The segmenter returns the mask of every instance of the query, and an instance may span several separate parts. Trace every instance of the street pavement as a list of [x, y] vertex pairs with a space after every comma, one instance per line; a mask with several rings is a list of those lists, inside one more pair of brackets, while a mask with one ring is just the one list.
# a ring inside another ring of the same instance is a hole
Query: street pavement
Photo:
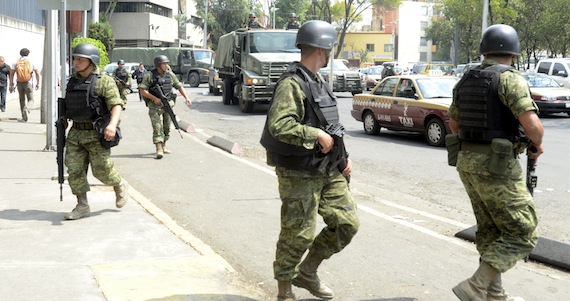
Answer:
[[[244, 282], [240, 274], [225, 260], [207, 245], [185, 230], [132, 186], [129, 190], [130, 200], [121, 210], [114, 207], [115, 196], [112, 187], [104, 186], [89, 173], [91, 188], [88, 197], [91, 209], [91, 217], [66, 222], [62, 217], [75, 206], [76, 201], [66, 182], [63, 186], [63, 201], [60, 202], [60, 192], [57, 180], [56, 152], [43, 150], [47, 147], [46, 126], [40, 122], [39, 91], [36, 91], [35, 105], [27, 122], [22, 122], [16, 92], [8, 95], [6, 112], [0, 114], [0, 243], [0, 300], [56, 300], [60, 301], [99, 300], [231, 300], [239, 301], [266, 300], [264, 292], [254, 285]], [[138, 102], [138, 95], [130, 94], [129, 99]]]

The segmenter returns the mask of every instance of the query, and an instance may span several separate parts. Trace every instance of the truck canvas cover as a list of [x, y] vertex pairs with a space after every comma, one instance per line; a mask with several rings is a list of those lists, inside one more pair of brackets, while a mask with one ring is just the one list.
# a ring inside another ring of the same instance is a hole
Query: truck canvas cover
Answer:
[[179, 54], [181, 48], [147, 48], [127, 47], [113, 48], [112, 57], [114, 61], [122, 59], [128, 62], [141, 62], [145, 65], [154, 65], [154, 58], [158, 55], [162, 54], [167, 56], [172, 63], [177, 63]]
[[221, 36], [219, 40], [218, 47], [216, 51], [216, 56], [214, 62], [214, 68], [220, 69], [226, 66], [233, 66], [233, 54], [235, 47], [235, 41], [236, 37], [235, 30], [231, 32]]

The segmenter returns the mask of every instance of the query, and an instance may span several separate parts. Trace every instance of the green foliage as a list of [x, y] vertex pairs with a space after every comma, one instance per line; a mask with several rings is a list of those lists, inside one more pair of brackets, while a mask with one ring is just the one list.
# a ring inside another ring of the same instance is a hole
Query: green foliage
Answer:
[[[261, 8], [254, 9], [250, 11], [249, 0], [211, 0], [208, 11], [207, 26], [208, 33], [210, 37], [208, 44], [212, 49], [216, 49], [220, 36], [237, 29], [244, 27], [247, 23], [248, 16], [250, 12], [255, 12], [259, 18], [262, 14]], [[205, 5], [204, 1], [196, 1], [196, 10], [198, 15], [203, 19], [205, 19]]]
[[104, 17], [101, 17], [99, 23], [94, 23], [90, 24], [88, 31], [88, 37], [94, 39], [101, 41], [105, 46], [107, 51], [111, 52], [115, 45], [115, 41], [113, 32], [111, 26]]
[[[294, 12], [297, 16], [297, 21], [300, 25], [305, 21], [310, 20], [309, 16], [307, 16], [307, 11], [310, 4], [310, 0], [275, 0], [275, 6], [277, 9], [275, 13], [276, 24], [275, 28], [280, 29], [284, 28], [289, 20], [289, 15]], [[271, 22], [273, 22], [273, 14], [271, 11], [270, 14]]]
[[100, 64], [97, 66], [101, 69], [105, 69], [103, 68], [110, 62], [108, 56], [105, 46], [101, 41], [95, 39], [89, 38], [79, 37], [77, 37], [72, 40], [72, 44], [71, 45], [73, 50], [78, 44], [85, 44], [83, 43], [91, 44], [95, 46], [99, 49], [100, 57]]

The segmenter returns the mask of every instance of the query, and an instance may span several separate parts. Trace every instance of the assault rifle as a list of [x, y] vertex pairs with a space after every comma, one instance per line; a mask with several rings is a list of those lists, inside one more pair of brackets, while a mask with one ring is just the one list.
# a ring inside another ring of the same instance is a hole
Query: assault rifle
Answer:
[[168, 113], [176, 130], [178, 130], [178, 131], [180, 135], [182, 139], [183, 137], [180, 131], [180, 127], [176, 118], [176, 116], [172, 108], [169, 103], [169, 100], [165, 95], [160, 85], [156, 84], [151, 89], [157, 90], [156, 91], [163, 105], [164, 110]]
[[[326, 167], [331, 168], [337, 167], [342, 174], [347, 165], [348, 155], [345, 148], [343, 137], [345, 133], [345, 129], [343, 125], [339, 123], [335, 123], [333, 124], [328, 124], [323, 130], [327, 133], [332, 136], [334, 140], [334, 144], [332, 149], [322, 161], [320, 165], [319, 170], [324, 171]], [[347, 182], [350, 182], [350, 176], [346, 176]]]
[[529, 153], [533, 153], [537, 151], [536, 147], [532, 146], [528, 148], [527, 153], [527, 164], [526, 181], [527, 187], [531, 195], [533, 195], [534, 188], [537, 186], [537, 177], [535, 173], [536, 165], [536, 160], [529, 157], [528, 156]]
[[65, 133], [67, 125], [66, 115], [65, 100], [64, 98], [59, 98], [57, 103], [58, 107], [58, 118], [55, 123], [56, 129], [56, 140], [57, 156], [56, 158], [58, 166], [58, 182], [60, 185], [60, 201], [62, 201], [62, 185], [65, 179], [64, 176], [64, 150], [66, 142], [66, 138]]
[[115, 74], [114, 79], [118, 82], [119, 82], [122, 87], [128, 89], [132, 92], [130, 85], [128, 85], [128, 81], [123, 80], [118, 77]]

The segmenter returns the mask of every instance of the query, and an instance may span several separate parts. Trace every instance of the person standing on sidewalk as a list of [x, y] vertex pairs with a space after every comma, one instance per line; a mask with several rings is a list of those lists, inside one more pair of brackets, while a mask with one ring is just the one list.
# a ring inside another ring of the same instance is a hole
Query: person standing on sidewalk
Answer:
[[103, 147], [100, 141], [98, 132], [94, 129], [93, 122], [100, 114], [95, 109], [103, 104], [111, 114], [110, 121], [104, 130], [105, 140], [110, 141], [115, 137], [124, 103], [119, 96], [118, 90], [113, 78], [100, 70], [97, 66], [100, 61], [99, 51], [93, 44], [78, 44], [72, 52], [74, 71], [66, 87], [65, 105], [66, 109], [65, 116], [73, 121], [73, 125], [69, 131], [66, 142], [65, 164], [68, 169], [68, 180], [72, 193], [77, 196], [77, 206], [69, 213], [65, 215], [65, 219], [74, 220], [91, 215], [86, 194], [90, 189], [87, 179], [87, 172], [90, 164], [93, 175], [105, 185], [113, 186], [116, 196], [116, 208], [122, 208], [128, 200], [128, 184], [117, 172], [114, 168], [114, 163], [110, 155], [110, 149]]
[[5, 58], [2, 56], [0, 56], [0, 110], [5, 113], [6, 105], [6, 95], [8, 91], [8, 80], [10, 75], [10, 71], [11, 69], [9, 65], [5, 63]]
[[173, 89], [177, 89], [185, 99], [187, 105], [191, 106], [191, 101], [184, 90], [183, 85], [177, 78], [168, 65], [169, 59], [164, 55], [160, 55], [154, 58], [155, 69], [151, 72], [146, 73], [139, 87], [139, 91], [145, 99], [146, 104], [149, 109], [149, 115], [153, 131], [153, 142], [156, 147], [156, 159], [161, 159], [165, 153], [170, 153], [170, 150], [164, 147], [169, 138], [171, 119], [169, 115], [164, 109], [161, 98], [161, 92], [168, 101], [172, 109], [175, 105], [176, 94]]
[[526, 149], [529, 158], [536, 159], [545, 151], [542, 142], [544, 129], [537, 114], [538, 108], [532, 99], [528, 85], [523, 77], [511, 67], [514, 59], [520, 54], [521, 48], [517, 33], [511, 26], [501, 24], [488, 27], [483, 34], [480, 46], [480, 52], [484, 57], [481, 66], [465, 74], [454, 89], [453, 102], [449, 109], [450, 125], [453, 134], [457, 134], [461, 147], [457, 155], [456, 169], [470, 199], [477, 222], [476, 245], [480, 256], [479, 267], [472, 277], [460, 283], [451, 290], [461, 301], [481, 301], [522, 300], [508, 295], [503, 288], [501, 274], [514, 267], [517, 261], [528, 256], [537, 244], [538, 234], [536, 229], [538, 220], [533, 197], [528, 191], [522, 170], [517, 157]]
[[[276, 86], [260, 142], [267, 149], [267, 163], [275, 168], [278, 177], [281, 206], [281, 230], [277, 244], [275, 260], [273, 264], [274, 276], [278, 283], [278, 301], [291, 301], [296, 300], [292, 290], [292, 285], [307, 289], [311, 293], [319, 298], [330, 299], [334, 297], [333, 291], [319, 280], [317, 269], [322, 262], [345, 248], [357, 232], [360, 224], [357, 214], [357, 206], [349, 190], [347, 178], [352, 171], [352, 162], [348, 160], [344, 169], [340, 172], [338, 165], [328, 165], [321, 170], [314, 161], [317, 157], [323, 159], [329, 156], [335, 143], [333, 137], [322, 129], [327, 124], [338, 123], [339, 119], [336, 98], [328, 85], [318, 73], [319, 69], [326, 66], [330, 58], [332, 48], [337, 44], [337, 33], [332, 25], [323, 21], [308, 21], [301, 26], [296, 37], [296, 46], [301, 49], [301, 61], [292, 63]], [[315, 233], [319, 213], [326, 224], [319, 234]], [[309, 252], [301, 263], [302, 257], [308, 248]]]
[[16, 88], [19, 94], [19, 99], [23, 122], [27, 122], [30, 111], [33, 107], [34, 103], [34, 99], [33, 78], [32, 74], [35, 73], [36, 83], [35, 90], [38, 90], [40, 85], [40, 72], [28, 58], [30, 51], [26, 47], [20, 50], [21, 58], [13, 65], [10, 71], [10, 93], [14, 92], [14, 74], [16, 74], [17, 80]]

